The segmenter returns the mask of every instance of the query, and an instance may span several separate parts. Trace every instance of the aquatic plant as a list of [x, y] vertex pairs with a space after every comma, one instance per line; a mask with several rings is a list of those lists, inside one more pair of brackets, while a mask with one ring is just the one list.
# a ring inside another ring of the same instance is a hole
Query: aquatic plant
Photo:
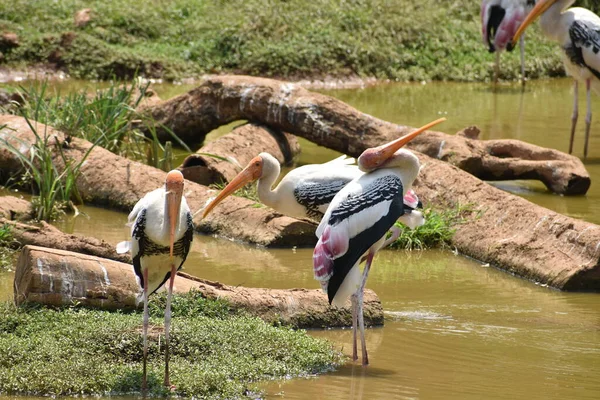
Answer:
[[[66, 158], [63, 149], [63, 143], [59, 143], [56, 137], [48, 134], [46, 124], [43, 132], [38, 132], [36, 121], [39, 117], [40, 108], [36, 108], [32, 116], [34, 120], [30, 119], [27, 114], [23, 115], [28, 125], [35, 137], [35, 142], [31, 144], [9, 134], [5, 137], [1, 138], [0, 142], [19, 159], [25, 170], [19, 182], [13, 182], [21, 186], [30, 186], [31, 191], [34, 195], [32, 202], [34, 213], [37, 219], [47, 221], [55, 219], [60, 212], [66, 210], [76, 210], [75, 204], [82, 201], [76, 186], [76, 180], [80, 173], [80, 169], [88, 155], [95, 145], [91, 146], [82, 159], [77, 162]], [[55, 154], [59, 155], [63, 164], [62, 171], [56, 166], [54, 158]], [[19, 146], [15, 146], [12, 141], [19, 143]], [[28, 150], [23, 153], [23, 148]]]
[[454, 207], [449, 207], [441, 211], [431, 208], [426, 208], [423, 212], [425, 219], [425, 225], [410, 230], [399, 222], [396, 222], [396, 226], [402, 229], [400, 236], [390, 247], [410, 250], [414, 249], [421, 250], [437, 247], [443, 247], [449, 245], [451, 239], [456, 229], [456, 226], [466, 221], [467, 218], [478, 218], [478, 214], [471, 205], [458, 205]]
[[[161, 347], [164, 343], [162, 326], [164, 294], [151, 297], [151, 308], [149, 350], [149, 387], [151, 396], [175, 395], [190, 398], [242, 398], [254, 389], [255, 382], [317, 373], [329, 370], [342, 361], [342, 356], [323, 340], [310, 337], [306, 332], [271, 326], [256, 318], [231, 310], [227, 302], [204, 299], [198, 292], [174, 297], [172, 340], [171, 376], [175, 386], [174, 393], [170, 393], [162, 385], [164, 362]], [[90, 310], [74, 306], [63, 309], [32, 307], [18, 308], [8, 303], [0, 303], [0, 368], [0, 393], [55, 396], [108, 395], [129, 394], [139, 392], [141, 384], [142, 339], [140, 314]]]

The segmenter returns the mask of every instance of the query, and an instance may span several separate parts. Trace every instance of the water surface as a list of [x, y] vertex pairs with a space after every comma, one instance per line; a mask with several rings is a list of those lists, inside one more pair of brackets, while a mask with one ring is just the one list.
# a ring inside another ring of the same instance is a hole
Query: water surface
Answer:
[[[425, 251], [384, 251], [376, 257], [368, 284], [381, 298], [386, 315], [385, 327], [367, 330], [367, 339], [371, 364], [367, 369], [350, 362], [336, 371], [317, 377], [264, 384], [268, 398], [307, 399], [600, 399], [600, 295], [559, 292], [512, 276], [446, 250]], [[373, 116], [401, 124], [419, 126], [442, 115], [449, 120], [438, 129], [451, 133], [471, 125], [478, 125], [483, 139], [514, 138], [562, 150], [567, 150], [572, 102], [571, 80], [529, 82], [523, 93], [519, 85], [504, 85], [494, 92], [486, 84], [393, 84], [363, 89], [326, 92]], [[228, 284], [274, 288], [319, 287], [312, 277], [311, 249], [280, 249], [268, 250], [205, 236], [196, 236], [185, 270], [189, 273]], [[496, 185], [558, 212], [600, 224], [600, 190], [596, 182], [600, 177], [600, 123], [593, 121], [590, 143], [591, 159], [585, 162], [594, 182], [587, 196], [567, 197], [550, 194], [539, 182], [503, 182]], [[83, 216], [56, 222], [61, 229], [102, 238], [113, 244], [127, 238], [126, 214], [91, 207], [82, 207]], [[297, 163], [323, 162], [335, 156], [333, 152], [302, 140], [303, 150]], [[351, 352], [350, 330], [325, 330], [310, 333], [329, 340], [346, 354]], [[186, 86], [157, 85], [156, 90], [165, 98], [187, 90]], [[12, 290], [12, 273], [2, 273], [0, 277], [0, 291], [6, 299]], [[576, 155], [582, 155], [584, 117], [582, 113], [575, 143]], [[600, 111], [598, 98], [594, 96], [593, 109]], [[209, 137], [215, 138], [227, 130], [220, 130]], [[585, 110], [584, 94], [579, 110]]]

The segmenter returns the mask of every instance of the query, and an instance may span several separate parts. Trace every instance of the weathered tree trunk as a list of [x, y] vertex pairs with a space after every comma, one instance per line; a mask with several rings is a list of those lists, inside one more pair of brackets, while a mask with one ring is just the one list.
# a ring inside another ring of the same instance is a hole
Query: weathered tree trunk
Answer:
[[457, 225], [451, 243], [462, 253], [525, 278], [565, 290], [600, 290], [600, 226], [565, 216], [534, 204], [524, 199], [496, 188], [457, 168], [423, 155], [419, 155], [423, 167], [415, 184], [415, 189], [424, 204], [432, 206], [437, 210], [463, 206], [468, 211], [464, 211], [465, 221]]
[[[256, 208], [251, 200], [233, 196], [228, 198], [207, 218], [201, 220], [198, 214], [194, 220], [198, 231], [205, 233], [215, 233], [235, 239], [266, 246], [308, 246], [316, 243], [313, 224], [285, 216], [267, 208]], [[164, 185], [166, 173], [157, 169], [116, 155], [100, 147], [94, 147], [81, 169], [81, 174], [77, 180], [77, 186], [85, 201], [92, 204], [110, 206], [128, 212], [142, 196], [153, 190]], [[24, 119], [16, 116], [0, 115], [0, 126], [7, 124], [0, 132], [19, 148], [26, 152], [36, 139]], [[66, 158], [79, 163], [91, 146], [89, 142], [75, 138], [66, 141], [63, 133], [38, 123], [38, 132], [44, 132], [54, 137], [62, 147]], [[192, 212], [202, 209], [215, 192], [201, 185], [187, 181], [185, 191], [187, 200]], [[22, 169], [16, 156], [4, 148], [0, 146], [0, 170], [16, 175]], [[53, 161], [60, 167], [63, 163], [60, 155], [56, 155]]]
[[[266, 127], [250, 123], [237, 127], [231, 132], [205, 145], [194, 154], [187, 157], [178, 169], [182, 171], [185, 178], [204, 185], [208, 185], [212, 183], [228, 182], [232, 179], [256, 156], [261, 152], [267, 152], [274, 156], [282, 165], [289, 164], [300, 151], [300, 146], [295, 136], [270, 129]], [[225, 160], [216, 158], [209, 155], [214, 155], [227, 159]]]
[[[136, 308], [136, 297], [140, 290], [131, 265], [87, 255], [27, 245], [23, 250], [18, 262], [15, 279], [15, 302], [19, 304], [30, 302], [55, 306], [68, 305], [75, 302], [85, 306], [111, 310]], [[268, 322], [279, 322], [296, 327], [305, 328], [338, 327], [351, 325], [351, 315], [348, 306], [343, 309], [332, 307], [328, 304], [326, 295], [319, 290], [295, 289], [271, 289], [235, 287], [196, 278], [186, 274], [179, 274], [175, 281], [175, 291], [181, 293], [196, 290], [206, 297], [212, 299], [220, 298], [229, 301], [234, 308], [244, 309]], [[378, 297], [371, 291], [365, 291], [365, 321], [370, 325], [383, 325], [383, 311]]]
[[31, 203], [23, 199], [12, 196], [0, 196], [0, 218], [4, 218], [8, 220], [16, 220], [27, 219], [31, 217], [32, 212]]
[[454, 135], [449, 135], [439, 132], [429, 132], [414, 139], [410, 144], [411, 149], [449, 163], [483, 180], [497, 181], [502, 180], [533, 179], [543, 182], [554, 193], [573, 195], [586, 193], [591, 183], [589, 175], [583, 164], [578, 158], [556, 150], [541, 147], [517, 140], [508, 139], [494, 140], [476, 140], [480, 130], [475, 127], [470, 127]]
[[131, 263], [131, 257], [127, 254], [117, 254], [114, 246], [100, 239], [71, 234], [64, 233], [55, 227], [45, 222], [37, 224], [23, 223], [8, 220], [4, 218], [0, 218], [0, 225], [8, 225], [11, 230], [11, 234], [14, 241], [19, 246], [32, 245], [75, 252], [115, 260], [126, 263]]
[[[187, 143], [201, 143], [206, 134], [219, 126], [238, 120], [248, 120], [303, 137], [318, 144], [355, 157], [367, 148], [375, 146], [410, 132], [413, 128], [390, 123], [365, 114], [332, 97], [310, 92], [294, 84], [268, 79], [243, 76], [222, 76], [211, 78], [195, 89], [159, 104], [144, 109], [158, 124], [156, 128], [163, 139], [167, 140], [168, 132], [160, 126], [168, 127]], [[488, 144], [437, 132], [426, 132], [410, 146], [418, 150], [420, 146], [430, 156], [443, 159], [482, 178], [498, 180], [513, 179], [540, 179], [552, 190], [561, 194], [585, 194], [590, 184], [589, 175], [578, 158], [555, 151], [549, 151], [514, 140], [504, 146], [500, 140]], [[532, 161], [528, 156], [538, 157], [543, 153], [542, 157]], [[501, 159], [510, 156], [510, 162]], [[533, 172], [537, 168], [543, 168], [538, 172]]]

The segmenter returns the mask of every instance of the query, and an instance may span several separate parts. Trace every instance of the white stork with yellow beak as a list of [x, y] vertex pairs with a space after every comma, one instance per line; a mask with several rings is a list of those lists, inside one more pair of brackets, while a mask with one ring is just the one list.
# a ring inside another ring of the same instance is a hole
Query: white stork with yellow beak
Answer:
[[600, 17], [589, 10], [581, 7], [569, 8], [576, 0], [538, 0], [537, 4], [528, 15], [514, 35], [513, 44], [519, 39], [527, 27], [541, 15], [540, 24], [542, 31], [547, 37], [561, 45], [564, 65], [567, 73], [575, 79], [574, 86], [574, 101], [569, 148], [569, 153], [572, 153], [574, 137], [578, 116], [578, 82], [586, 82], [587, 103], [586, 126], [585, 131], [584, 158], [587, 158], [590, 127], [592, 118], [590, 89], [593, 89], [600, 94]]
[[164, 385], [170, 387], [169, 368], [169, 348], [171, 309], [171, 300], [174, 280], [177, 270], [181, 268], [189, 252], [193, 237], [194, 230], [191, 212], [183, 195], [184, 183], [183, 175], [177, 169], [168, 173], [166, 177], [165, 186], [148, 193], [136, 203], [128, 218], [129, 222], [132, 226], [131, 233], [131, 241], [120, 242], [117, 246], [117, 253], [131, 252], [134, 270], [141, 286], [144, 305], [143, 328], [143, 372], [142, 391], [146, 393], [147, 387], [146, 366], [147, 362], [148, 296], [158, 290], [169, 279], [167, 303], [165, 314], [165, 370]]
[[[363, 307], [363, 292], [374, 255], [380, 249], [386, 245], [385, 235], [394, 225], [397, 220], [412, 228], [423, 224], [424, 220], [419, 212], [408, 210], [405, 206], [412, 185], [418, 174], [420, 167], [418, 158], [411, 152], [402, 148], [405, 144], [424, 131], [446, 119], [442, 118], [426, 125], [403, 137], [384, 145], [365, 150], [358, 159], [358, 165], [365, 173], [352, 181], [336, 194], [317, 229], [318, 242], [313, 252], [313, 265], [315, 278], [320, 281], [321, 287], [327, 293], [330, 304], [342, 306], [351, 295], [353, 315], [353, 359], [357, 361], [356, 324], [360, 325], [362, 349], [362, 363], [367, 366], [368, 360], [364, 330]], [[358, 267], [364, 257], [366, 261], [362, 278]]]

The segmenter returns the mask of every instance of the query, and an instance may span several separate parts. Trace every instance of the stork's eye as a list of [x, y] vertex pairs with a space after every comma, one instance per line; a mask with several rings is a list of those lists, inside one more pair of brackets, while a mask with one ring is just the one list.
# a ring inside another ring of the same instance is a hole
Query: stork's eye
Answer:
[[256, 167], [259, 167], [260, 166], [260, 162], [258, 161], [256, 161], [255, 164]]

